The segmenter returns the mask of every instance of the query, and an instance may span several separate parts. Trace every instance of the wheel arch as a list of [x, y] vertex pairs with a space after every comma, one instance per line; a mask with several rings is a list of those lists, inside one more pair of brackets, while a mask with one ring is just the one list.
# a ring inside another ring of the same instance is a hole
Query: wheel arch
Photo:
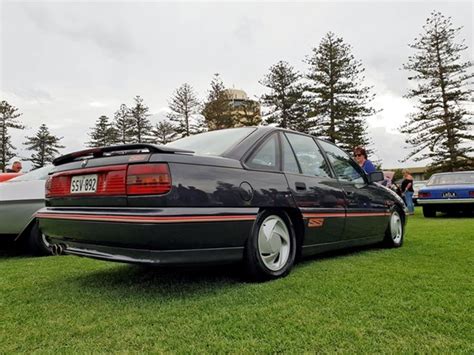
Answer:
[[304, 240], [305, 230], [303, 217], [300, 210], [296, 208], [286, 207], [279, 208], [277, 207], [261, 207], [258, 212], [259, 214], [265, 211], [285, 212], [288, 216], [293, 226], [295, 234], [296, 240], [296, 261], [301, 259], [303, 240]]
[[406, 211], [405, 210], [405, 206], [400, 204], [401, 203], [396, 203], [390, 208], [390, 212], [391, 212], [395, 209], [397, 209], [400, 214], [401, 217], [403, 222], [403, 225], [406, 225], [407, 219]]
[[36, 217], [32, 216], [25, 228], [15, 237], [15, 241], [18, 242], [24, 241], [26, 237], [27, 239], [32, 229], [35, 225], [37, 222]]

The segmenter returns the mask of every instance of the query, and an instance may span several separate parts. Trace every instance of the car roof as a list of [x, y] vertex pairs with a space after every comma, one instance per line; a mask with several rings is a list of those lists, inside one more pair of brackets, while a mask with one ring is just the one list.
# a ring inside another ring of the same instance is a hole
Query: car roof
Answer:
[[434, 176], [444, 175], [461, 174], [474, 173], [474, 171], [472, 170], [468, 171], [464, 171], [448, 172], [436, 173], [431, 176]]
[[319, 140], [327, 142], [329, 144], [336, 145], [331, 142], [309, 134], [303, 133], [289, 129], [279, 127], [271, 126], [254, 126], [250, 127], [256, 129], [250, 134], [233, 147], [228, 150], [221, 155], [223, 157], [240, 160], [249, 150], [255, 144], [261, 141], [261, 139], [266, 137], [275, 132], [282, 132], [280, 131], [296, 134], [307, 136], [312, 138], [316, 138]]

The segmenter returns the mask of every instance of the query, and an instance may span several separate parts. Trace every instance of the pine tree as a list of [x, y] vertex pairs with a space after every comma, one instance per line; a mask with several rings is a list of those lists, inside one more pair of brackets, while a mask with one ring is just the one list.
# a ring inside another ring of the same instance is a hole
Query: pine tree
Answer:
[[109, 122], [109, 118], [105, 115], [101, 115], [97, 120], [95, 126], [91, 128], [89, 135], [91, 139], [87, 144], [90, 147], [100, 147], [112, 145], [118, 142], [118, 133], [115, 127]]
[[35, 151], [28, 160], [32, 162], [35, 169], [40, 168], [53, 161], [55, 157], [59, 154], [59, 150], [65, 147], [59, 144], [59, 142], [63, 137], [58, 137], [51, 134], [48, 128], [45, 124], [42, 124], [39, 129], [35, 136], [30, 137], [26, 137], [27, 141], [23, 144], [26, 145], [28, 150]]
[[234, 119], [232, 113], [232, 109], [230, 105], [230, 99], [225, 90], [225, 88], [219, 74], [215, 74], [213, 79], [211, 82], [211, 87], [209, 91], [207, 100], [206, 100], [202, 114], [205, 118], [209, 130], [212, 130], [235, 127]]
[[18, 112], [17, 108], [11, 105], [6, 101], [0, 101], [0, 171], [5, 172], [8, 161], [15, 156], [14, 150], [16, 149], [11, 142], [11, 137], [8, 132], [8, 128], [19, 129], [24, 129], [24, 126], [16, 120], [23, 114]]
[[263, 95], [261, 98], [262, 105], [268, 109], [264, 117], [267, 124], [275, 124], [279, 127], [287, 128], [306, 133], [310, 133], [311, 123], [306, 116], [304, 111], [302, 99], [303, 90], [299, 82], [301, 78], [301, 74], [294, 69], [290, 64], [284, 61], [279, 61], [278, 63], [269, 68], [269, 72], [260, 83], [262, 85], [270, 89], [270, 93]]
[[143, 99], [139, 96], [134, 97], [135, 106], [130, 109], [130, 118], [132, 123], [133, 141], [136, 143], [146, 143], [151, 140], [150, 136], [151, 136], [152, 125], [148, 118], [151, 115], [148, 113], [149, 109], [146, 105], [143, 104]]
[[[352, 118], [346, 118], [343, 124], [340, 129], [339, 134], [340, 139], [339, 144], [340, 147], [348, 152], [352, 152], [356, 147], [364, 147], [369, 155], [374, 151], [368, 148], [372, 143], [371, 139], [367, 136], [367, 123], [363, 117], [354, 117]], [[373, 164], [375, 162], [372, 160]]]
[[238, 104], [234, 101], [233, 102], [235, 106], [232, 111], [234, 123], [233, 127], [252, 126], [256, 126], [262, 123], [260, 104], [256, 101], [250, 100], [251, 99], [244, 101], [239, 101]]
[[178, 133], [173, 125], [173, 124], [168, 121], [161, 121], [155, 125], [155, 127], [152, 132], [154, 137], [157, 144], [164, 145], [171, 142], [176, 139], [177, 139]]
[[176, 133], [183, 137], [202, 132], [204, 129], [204, 122], [197, 117], [200, 105], [192, 88], [189, 84], [185, 83], [175, 91], [169, 103], [169, 107], [172, 112], [167, 116], [173, 124], [174, 122]]
[[130, 144], [133, 140], [133, 123], [130, 116], [130, 109], [123, 103], [118, 110], [114, 114], [114, 127], [117, 133], [117, 143], [122, 144]]
[[313, 55], [306, 61], [310, 66], [307, 76], [308, 82], [306, 89], [309, 108], [309, 115], [315, 118], [315, 128], [314, 133], [324, 137], [335, 143], [339, 144], [347, 150], [351, 150], [354, 146], [365, 146], [369, 144], [365, 130], [365, 118], [375, 114], [375, 110], [369, 105], [375, 96], [370, 94], [371, 87], [363, 86], [363, 75], [364, 69], [360, 61], [356, 60], [351, 53], [351, 46], [343, 42], [342, 38], [337, 37], [330, 31], [323, 39], [318, 47], [313, 49]]
[[474, 168], [470, 154], [474, 153], [473, 135], [471, 130], [473, 125], [472, 121], [473, 113], [466, 108], [472, 100], [472, 91], [469, 80], [473, 78], [473, 73], [468, 73], [473, 63], [461, 60], [461, 52], [468, 48], [462, 43], [456, 43], [455, 39], [462, 27], [454, 28], [450, 17], [446, 18], [440, 12], [433, 12], [423, 27], [424, 31], [410, 47], [416, 50], [415, 54], [409, 58], [403, 68], [416, 73], [408, 79], [417, 81], [417, 87], [409, 91], [406, 97], [418, 99], [417, 112], [410, 115], [409, 119], [401, 128], [401, 132], [408, 135], [407, 142], [413, 149], [406, 158], [414, 157], [415, 162], [432, 158], [431, 171], [453, 171]]

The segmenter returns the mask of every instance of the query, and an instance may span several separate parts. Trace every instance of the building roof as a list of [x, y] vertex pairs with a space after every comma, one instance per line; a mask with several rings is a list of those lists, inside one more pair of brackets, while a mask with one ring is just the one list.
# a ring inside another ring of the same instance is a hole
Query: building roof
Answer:
[[237, 89], [225, 89], [225, 93], [227, 94], [230, 99], [235, 100], [247, 100], [249, 99], [245, 91]]

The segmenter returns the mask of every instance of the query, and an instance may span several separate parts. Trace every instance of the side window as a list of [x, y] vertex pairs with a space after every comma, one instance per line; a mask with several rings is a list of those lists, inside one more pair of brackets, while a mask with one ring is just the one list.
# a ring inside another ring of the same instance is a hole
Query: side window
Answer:
[[295, 173], [300, 173], [299, 167], [292, 149], [285, 135], [283, 134], [282, 133], [281, 140], [282, 144], [283, 166], [283, 170], [284, 172]]
[[274, 134], [261, 145], [252, 155], [247, 161], [247, 165], [252, 168], [261, 169], [265, 169], [276, 170], [277, 168], [278, 156], [277, 151], [278, 147], [277, 140], [277, 136], [278, 135]]
[[289, 133], [285, 133], [295, 153], [303, 174], [307, 175], [323, 177], [330, 177], [330, 170], [324, 158], [314, 140], [310, 137], [302, 135]]
[[349, 156], [344, 151], [332, 144], [323, 141], [317, 140], [323, 149], [326, 153], [331, 164], [339, 180], [351, 182], [360, 184], [364, 184], [365, 181], [359, 170], [355, 167], [353, 162]]

